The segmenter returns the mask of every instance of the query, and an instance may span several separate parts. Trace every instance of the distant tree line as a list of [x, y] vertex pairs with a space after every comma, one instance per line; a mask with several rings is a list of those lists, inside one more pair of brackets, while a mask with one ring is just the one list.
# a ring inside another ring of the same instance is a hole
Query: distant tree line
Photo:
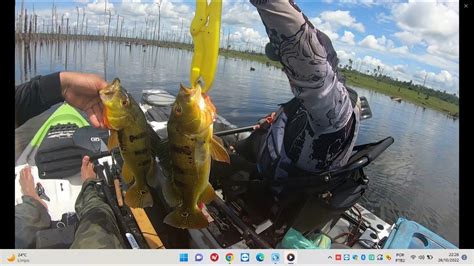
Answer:
[[414, 84], [412, 80], [408, 81], [402, 81], [397, 78], [395, 79], [383, 73], [383, 69], [381, 72], [380, 65], [372, 71], [366, 70], [366, 73], [361, 72], [356, 70], [352, 68], [352, 60], [349, 60], [349, 64], [343, 66], [339, 65], [341, 71], [346, 73], [349, 72], [351, 73], [374, 78], [379, 82], [383, 82], [400, 88], [402, 87], [417, 92], [418, 94], [422, 94], [426, 95], [425, 99], [429, 99], [429, 97], [435, 97], [447, 102], [459, 105], [459, 97], [454, 93], [449, 93], [445, 91], [435, 90], [419, 84]]

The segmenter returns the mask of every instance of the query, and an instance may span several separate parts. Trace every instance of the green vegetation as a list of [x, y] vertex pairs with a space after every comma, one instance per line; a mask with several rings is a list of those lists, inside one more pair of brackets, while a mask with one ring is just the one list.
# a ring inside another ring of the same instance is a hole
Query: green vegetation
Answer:
[[375, 77], [371, 75], [367, 75], [353, 70], [342, 68], [340, 71], [346, 79], [346, 84], [365, 88], [372, 89], [392, 97], [397, 97], [421, 106], [431, 108], [446, 113], [456, 119], [459, 115], [459, 98], [455, 95], [442, 92], [427, 88], [420, 85], [416, 85], [411, 82], [396, 81], [389, 77], [380, 75]]

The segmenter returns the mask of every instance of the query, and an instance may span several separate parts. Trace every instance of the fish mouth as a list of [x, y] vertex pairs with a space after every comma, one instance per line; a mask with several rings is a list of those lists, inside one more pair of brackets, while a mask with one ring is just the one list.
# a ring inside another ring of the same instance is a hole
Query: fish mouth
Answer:
[[119, 90], [120, 86], [120, 80], [117, 78], [115, 78], [112, 82], [112, 83], [107, 86], [103, 89], [99, 91], [99, 94], [102, 101], [104, 103], [111, 101], [116, 92]]
[[187, 88], [182, 84], [180, 84], [180, 91], [179, 93], [183, 95], [188, 97], [192, 97], [198, 93], [200, 94], [201, 90], [201, 87], [198, 85], [194, 86], [196, 87]]

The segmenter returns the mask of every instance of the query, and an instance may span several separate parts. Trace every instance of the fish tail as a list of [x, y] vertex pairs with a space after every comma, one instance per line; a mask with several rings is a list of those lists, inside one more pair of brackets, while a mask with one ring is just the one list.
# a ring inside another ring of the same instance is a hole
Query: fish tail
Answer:
[[135, 208], [139, 208], [152, 207], [153, 205], [153, 200], [150, 192], [148, 186], [138, 186], [136, 183], [128, 189], [125, 196], [125, 203], [130, 207]]
[[184, 229], [188, 228], [193, 229], [198, 229], [208, 227], [209, 223], [207, 219], [204, 215], [200, 209], [199, 210], [196, 204], [192, 210], [183, 208], [183, 206], [179, 207], [171, 213], [165, 217], [164, 222], [165, 223], [174, 227]]

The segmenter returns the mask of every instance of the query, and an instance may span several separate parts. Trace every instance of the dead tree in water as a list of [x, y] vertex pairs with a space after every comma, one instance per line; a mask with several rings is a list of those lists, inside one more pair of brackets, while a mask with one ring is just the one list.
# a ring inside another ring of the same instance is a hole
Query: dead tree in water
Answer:
[[64, 13], [61, 17], [61, 24], [60, 28], [59, 33], [61, 39], [64, 37], [62, 37], [64, 30]]
[[37, 29], [37, 16], [35, 13], [34, 18], [34, 32], [36, 36], [38, 34]]
[[69, 33], [69, 18], [67, 18], [66, 21], [66, 42], [67, 44]]
[[117, 16], [116, 31], [115, 36], [117, 39], [118, 35], [118, 30], [119, 26], [118, 28], [119, 23], [119, 19], [120, 17], [118, 13]]
[[85, 36], [83, 31], [84, 27], [83, 29], [85, 17], [86, 16], [85, 9], [83, 9], [83, 15], [81, 25], [81, 35], [84, 36], [81, 38], [85, 38], [84, 37]]
[[160, 41], [160, 26], [161, 10], [161, 1], [161, 0], [157, 2], [159, 3], [155, 3], [158, 5], [158, 41]]
[[[54, 17], [57, 29], [56, 33], [57, 32], [59, 32], [59, 28], [60, 26], [58, 21], [57, 6], [55, 6], [54, 9]], [[60, 36], [59, 34], [56, 34], [56, 39], [59, 40]]]
[[24, 28], [23, 33], [26, 33], [27, 31], [27, 19], [28, 15], [27, 14], [27, 10], [25, 9], [24, 24]]
[[79, 36], [78, 35], [78, 30], [79, 22], [78, 24], [79, 20], [79, 9], [77, 5], [76, 7], [77, 13], [77, 17], [75, 31], [75, 37]]
[[54, 34], [54, 1], [53, 4], [51, 12], [51, 32], [49, 33]]
[[22, 26], [23, 22], [24, 10], [24, 0], [22, 0], [21, 5], [21, 10], [19, 20], [19, 24], [18, 26], [19, 32], [21, 35], [23, 27]]
[[28, 40], [29, 40], [33, 39], [31, 38], [32, 30], [32, 18], [30, 15], [29, 27], [28, 36]]
[[110, 26], [111, 18], [111, 12], [112, 11], [108, 10], [109, 14], [109, 17], [107, 31], [107, 42], [109, 39]]
[[124, 17], [122, 17], [121, 25], [120, 30], [120, 38], [122, 38], [122, 33], [124, 21]]

